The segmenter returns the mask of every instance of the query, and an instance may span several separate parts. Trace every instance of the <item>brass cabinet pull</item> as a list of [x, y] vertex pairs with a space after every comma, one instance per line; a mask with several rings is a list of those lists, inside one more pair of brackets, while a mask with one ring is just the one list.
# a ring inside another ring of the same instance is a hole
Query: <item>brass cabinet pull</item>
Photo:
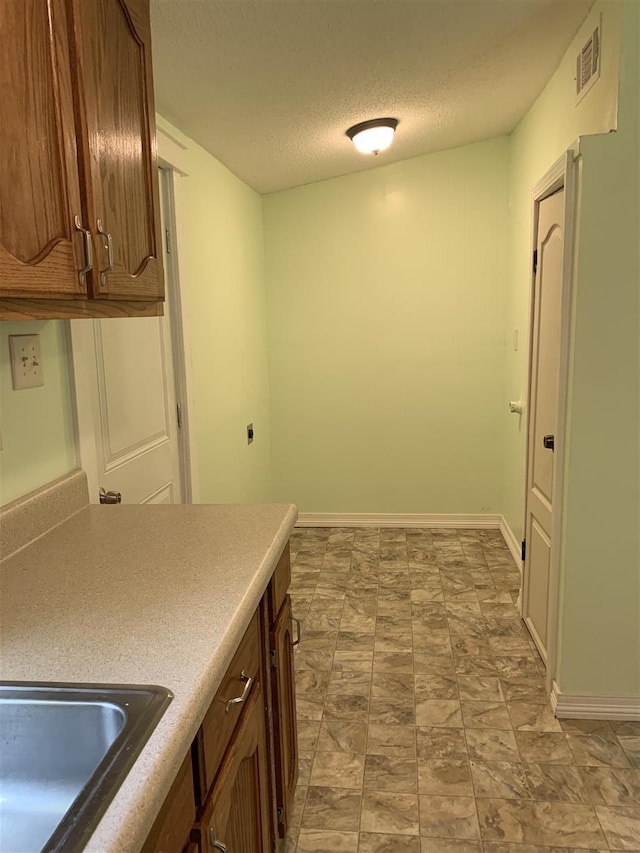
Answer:
[[98, 218], [97, 221], [97, 230], [100, 235], [105, 238], [106, 242], [107, 256], [107, 266], [102, 270], [100, 272], [101, 285], [106, 286], [107, 275], [112, 271], [114, 266], [113, 255], [113, 242], [111, 233], [107, 233], [104, 228], [102, 219]]
[[293, 646], [298, 646], [301, 641], [301, 623], [300, 619], [292, 616], [292, 620], [296, 627], [296, 639], [292, 643]]
[[215, 831], [213, 827], [209, 827], [209, 839], [210, 847], [223, 853], [228, 853], [228, 848], [222, 841], [218, 840]]
[[238, 679], [245, 684], [242, 694], [238, 697], [228, 700], [226, 704], [226, 714], [234, 707], [232, 706], [243, 704], [247, 697], [254, 679], [246, 675], [243, 669]]
[[81, 220], [79, 215], [75, 215], [74, 222], [76, 230], [82, 234], [84, 239], [85, 255], [85, 266], [78, 271], [79, 279], [81, 286], [85, 287], [86, 276], [93, 268], [93, 251], [90, 231], [82, 226]]

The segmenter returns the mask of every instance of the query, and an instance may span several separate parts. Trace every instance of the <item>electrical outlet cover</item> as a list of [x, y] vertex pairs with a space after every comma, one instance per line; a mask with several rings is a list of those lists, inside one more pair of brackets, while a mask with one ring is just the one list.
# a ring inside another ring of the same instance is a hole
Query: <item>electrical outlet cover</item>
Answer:
[[44, 385], [40, 340], [40, 335], [10, 335], [9, 339], [13, 385], [14, 390], [21, 390]]

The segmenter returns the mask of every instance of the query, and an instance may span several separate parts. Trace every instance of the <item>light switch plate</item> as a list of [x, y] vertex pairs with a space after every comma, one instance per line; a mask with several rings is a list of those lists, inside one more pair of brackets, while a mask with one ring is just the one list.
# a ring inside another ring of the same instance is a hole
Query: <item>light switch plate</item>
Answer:
[[10, 335], [9, 339], [11, 363], [13, 386], [14, 390], [20, 390], [37, 387], [44, 385], [40, 340], [40, 335]]

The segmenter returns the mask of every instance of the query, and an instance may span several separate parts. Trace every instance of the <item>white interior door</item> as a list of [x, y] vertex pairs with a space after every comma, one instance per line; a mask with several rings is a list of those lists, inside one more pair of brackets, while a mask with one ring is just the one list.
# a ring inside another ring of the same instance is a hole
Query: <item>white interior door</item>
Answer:
[[81, 320], [71, 322], [71, 332], [79, 431], [81, 464], [87, 473], [92, 500], [97, 501], [98, 487], [121, 494], [122, 503], [181, 503], [183, 499], [180, 438], [177, 412], [170, 310], [170, 299], [166, 300], [164, 317], [127, 319]]
[[525, 523], [526, 551], [523, 582], [523, 617], [542, 656], [546, 662], [549, 631], [549, 601], [553, 511], [554, 449], [558, 417], [558, 405], [564, 242], [565, 190], [560, 190], [540, 202], [536, 244], [537, 254], [537, 269], [534, 282], [528, 441], [526, 516]]
[[97, 372], [96, 419], [98, 429], [97, 456], [100, 483], [106, 490], [120, 492], [124, 503], [180, 503], [182, 498], [170, 332], [166, 318], [147, 318], [104, 320], [93, 321], [95, 359]]

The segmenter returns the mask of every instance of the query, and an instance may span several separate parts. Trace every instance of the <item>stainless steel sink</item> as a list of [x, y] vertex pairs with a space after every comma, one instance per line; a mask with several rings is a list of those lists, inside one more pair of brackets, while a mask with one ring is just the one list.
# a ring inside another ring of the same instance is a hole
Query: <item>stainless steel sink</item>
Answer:
[[95, 685], [0, 682], [0, 853], [36, 853], [40, 851], [73, 851], [82, 849], [174, 695], [165, 688], [145, 685]]

